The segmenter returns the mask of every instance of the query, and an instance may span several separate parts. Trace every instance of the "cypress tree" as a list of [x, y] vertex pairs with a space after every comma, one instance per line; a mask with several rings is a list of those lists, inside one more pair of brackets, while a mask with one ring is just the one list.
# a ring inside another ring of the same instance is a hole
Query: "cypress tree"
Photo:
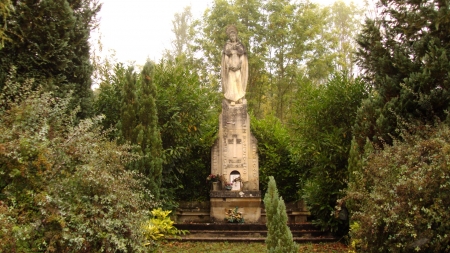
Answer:
[[139, 170], [147, 177], [148, 187], [155, 197], [159, 197], [159, 188], [161, 184], [162, 166], [162, 144], [161, 137], [159, 132], [157, 110], [155, 99], [156, 95], [156, 88], [152, 80], [153, 63], [147, 62], [144, 66], [141, 75], [141, 82], [139, 104], [137, 115], [139, 124], [136, 126], [135, 131], [137, 142], [140, 146], [143, 157], [139, 162]]
[[124, 142], [128, 141], [135, 145], [136, 139], [133, 132], [137, 125], [137, 120], [138, 120], [136, 115], [138, 110], [138, 103], [136, 94], [137, 86], [137, 77], [134, 71], [134, 67], [129, 67], [126, 71], [124, 79], [125, 79], [122, 92], [121, 111], [121, 119], [119, 125], [121, 132], [120, 136], [120, 140]]
[[159, 198], [159, 188], [161, 184], [162, 164], [162, 143], [159, 131], [158, 122], [157, 109], [155, 100], [156, 92], [156, 88], [152, 80], [153, 73], [152, 72], [153, 66], [151, 62], [147, 62], [139, 76], [134, 71], [134, 67], [129, 67], [125, 73], [122, 91], [122, 101], [120, 121], [117, 125], [120, 127], [120, 131], [119, 138], [120, 142], [128, 142], [135, 146], [133, 152], [140, 155], [139, 159], [127, 165], [129, 169], [138, 171], [146, 177], [146, 186], [154, 197]]
[[379, 16], [374, 19], [366, 20], [364, 27], [357, 40], [359, 47], [357, 54], [358, 58], [358, 65], [363, 69], [365, 79], [373, 86], [374, 91], [358, 110], [354, 133], [359, 148], [363, 149], [366, 138], [380, 146], [392, 143], [392, 136], [398, 136], [398, 117], [408, 122], [419, 121], [426, 123], [433, 122], [436, 118], [445, 119], [450, 103], [449, 83], [450, 55], [450, 18], [450, 1], [433, 0], [429, 1], [414, 1], [386, 0], [379, 3]]
[[292, 234], [287, 224], [287, 216], [285, 204], [283, 199], [279, 196], [274, 177], [270, 176], [269, 178], [268, 189], [264, 199], [265, 208], [266, 212], [266, 225], [268, 229], [267, 239], [266, 237], [267, 252], [276, 253], [295, 253], [299, 251], [298, 245], [294, 243]]
[[18, 75], [22, 78], [34, 78], [38, 84], [44, 83], [47, 90], [51, 90], [56, 96], [63, 96], [72, 91], [72, 102], [71, 109], [80, 106], [79, 117], [84, 118], [90, 114], [92, 101], [91, 78], [93, 68], [90, 62], [89, 52], [90, 48], [88, 40], [91, 31], [95, 25], [95, 17], [101, 6], [96, 0], [44, 0], [40, 1], [28, 0], [12, 1], [13, 10], [7, 19], [0, 19], [0, 27], [5, 27], [4, 34], [8, 39], [4, 41], [4, 46], [0, 53], [0, 89], [4, 86], [7, 74], [12, 66], [16, 66]]

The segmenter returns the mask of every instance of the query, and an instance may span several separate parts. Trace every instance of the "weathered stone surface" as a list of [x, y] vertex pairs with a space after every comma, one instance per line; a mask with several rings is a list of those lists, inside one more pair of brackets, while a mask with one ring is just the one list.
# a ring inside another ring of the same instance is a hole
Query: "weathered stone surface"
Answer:
[[[212, 167], [211, 174], [217, 174], [222, 175], [227, 182], [232, 182], [234, 178], [240, 176], [241, 182], [235, 182], [231, 191], [223, 190], [214, 190], [210, 192], [210, 215], [211, 221], [224, 221], [226, 210], [237, 207], [241, 211], [246, 222], [255, 223], [260, 221], [261, 215], [261, 193], [259, 190], [259, 168], [257, 150], [257, 141], [250, 131], [250, 118], [247, 112], [247, 103], [245, 99], [240, 103], [237, 104], [224, 99], [222, 105], [222, 112], [219, 119], [219, 137], [212, 148]], [[226, 189], [222, 186], [221, 189]]]
[[224, 47], [222, 54], [221, 74], [222, 86], [222, 90], [226, 99], [235, 103], [241, 103], [244, 96], [245, 96], [248, 77], [248, 59], [244, 45], [237, 39], [238, 31], [234, 25], [227, 26], [226, 32], [229, 38]]
[[210, 200], [210, 216], [212, 222], [223, 222], [226, 216], [225, 214], [228, 209], [233, 209], [238, 206], [238, 211], [242, 213], [245, 221], [245, 223], [256, 223], [260, 222], [261, 212], [261, 198], [231, 197], [227, 197], [213, 198], [213, 196]]
[[222, 112], [219, 121], [219, 136], [212, 148], [212, 159], [211, 157], [212, 167], [211, 174], [217, 174], [222, 175], [229, 183], [231, 180], [231, 173], [235, 172], [239, 172], [242, 182], [249, 188], [243, 190], [259, 190], [259, 167], [257, 151], [257, 141], [250, 131], [250, 123], [247, 111], [247, 104], [245, 98], [242, 104], [234, 104], [224, 99], [222, 105]]

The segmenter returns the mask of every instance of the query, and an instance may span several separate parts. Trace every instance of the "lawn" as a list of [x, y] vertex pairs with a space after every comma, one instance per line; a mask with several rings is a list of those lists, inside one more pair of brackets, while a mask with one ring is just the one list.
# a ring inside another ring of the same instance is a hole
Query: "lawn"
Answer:
[[[266, 251], [266, 247], [264, 243], [254, 243], [236, 242], [232, 243], [226, 242], [162, 242], [158, 252], [163, 253], [176, 253], [180, 252], [199, 253], [215, 252], [226, 253], [261, 253]], [[299, 244], [300, 248], [299, 252], [304, 253], [345, 253], [349, 250], [344, 244], [340, 243], [322, 243], [312, 244]]]

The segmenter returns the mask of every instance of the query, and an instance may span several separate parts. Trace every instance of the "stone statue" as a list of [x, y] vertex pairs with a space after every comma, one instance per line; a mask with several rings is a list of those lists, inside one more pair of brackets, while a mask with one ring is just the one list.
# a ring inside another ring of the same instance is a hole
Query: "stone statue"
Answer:
[[224, 97], [232, 102], [241, 103], [245, 95], [247, 83], [248, 75], [248, 61], [244, 45], [238, 41], [237, 36], [237, 30], [235, 26], [232, 25], [227, 27], [226, 32], [229, 38], [224, 48], [222, 56], [222, 68], [221, 72], [222, 82], [222, 88], [224, 93]]

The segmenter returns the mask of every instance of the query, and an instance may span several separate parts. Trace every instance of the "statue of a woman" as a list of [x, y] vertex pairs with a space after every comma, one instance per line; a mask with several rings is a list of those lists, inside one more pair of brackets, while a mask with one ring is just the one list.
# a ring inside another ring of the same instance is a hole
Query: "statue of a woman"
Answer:
[[238, 41], [237, 36], [237, 30], [235, 26], [227, 26], [226, 32], [229, 38], [224, 48], [222, 56], [222, 68], [221, 72], [222, 80], [222, 88], [224, 93], [224, 97], [229, 100], [234, 102], [241, 103], [243, 98], [244, 98], [247, 84], [248, 74], [248, 61], [245, 49], [242, 43]]

